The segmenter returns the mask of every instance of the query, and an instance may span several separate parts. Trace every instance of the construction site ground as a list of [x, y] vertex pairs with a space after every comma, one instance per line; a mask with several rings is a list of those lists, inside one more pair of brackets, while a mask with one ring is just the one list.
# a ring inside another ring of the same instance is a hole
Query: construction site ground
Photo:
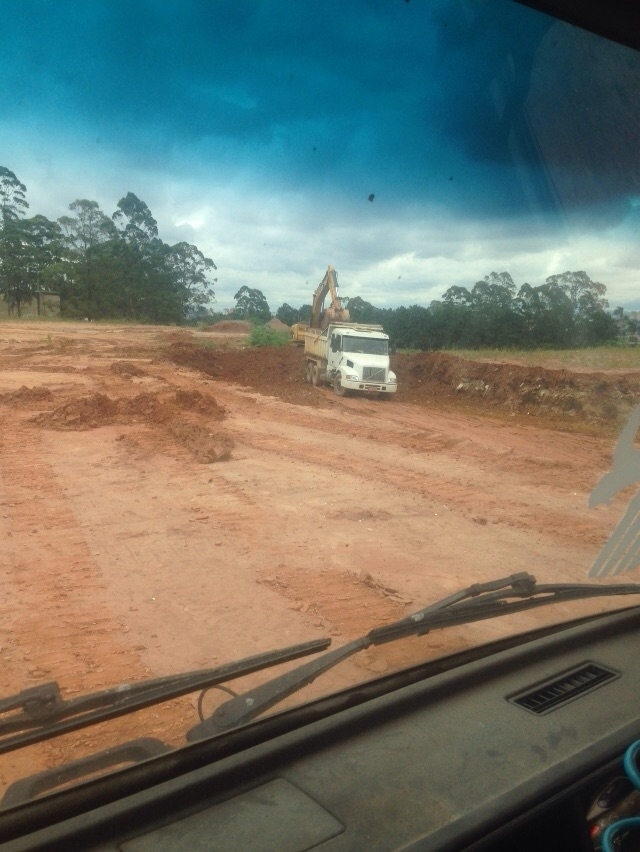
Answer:
[[[467, 585], [524, 570], [543, 582], [586, 581], [590, 565], [622, 513], [628, 491], [607, 506], [587, 510], [588, 493], [609, 466], [617, 433], [640, 394], [640, 372], [585, 373], [464, 360], [438, 352], [392, 355], [400, 389], [394, 399], [336, 397], [330, 389], [306, 385], [303, 350], [295, 347], [252, 349], [245, 336], [222, 331], [111, 324], [10, 321], [0, 324], [0, 698], [55, 679], [66, 697], [140, 679], [206, 667], [317, 637], [330, 636], [334, 646], [405, 615]], [[593, 611], [593, 604], [572, 603], [371, 648], [316, 681], [292, 700], [300, 701], [394, 669], [541, 624]], [[178, 746], [197, 719], [195, 695], [0, 757], [1, 784], [135, 736], [155, 736]], [[237, 690], [270, 678], [279, 669], [255, 674], [229, 686]], [[229, 696], [213, 691], [204, 698], [205, 712]]]

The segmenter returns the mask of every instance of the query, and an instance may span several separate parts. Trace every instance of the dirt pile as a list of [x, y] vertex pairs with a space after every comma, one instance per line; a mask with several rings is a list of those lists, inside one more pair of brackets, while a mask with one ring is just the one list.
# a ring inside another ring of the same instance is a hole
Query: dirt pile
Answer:
[[332, 398], [320, 393], [306, 383], [304, 354], [295, 346], [249, 348], [240, 350], [213, 350], [193, 344], [173, 344], [169, 349], [167, 357], [174, 364], [197, 370], [217, 380], [234, 383], [271, 396], [276, 396], [289, 403], [322, 407], [332, 404]]
[[289, 326], [284, 323], [276, 317], [273, 317], [266, 325], [268, 327], [278, 332], [285, 332], [289, 333], [291, 330]]
[[229, 436], [222, 432], [213, 433], [205, 427], [189, 422], [181, 422], [176, 418], [167, 425], [168, 432], [184, 447], [192, 453], [197, 462], [207, 464], [231, 459], [234, 442]]
[[195, 391], [178, 391], [172, 394], [140, 393], [133, 397], [114, 400], [103, 394], [94, 394], [74, 399], [50, 411], [41, 413], [30, 419], [32, 423], [47, 429], [81, 431], [118, 423], [141, 423], [162, 428], [193, 454], [198, 461], [209, 463], [230, 458], [233, 445], [232, 439], [221, 430], [212, 431], [207, 425], [190, 421], [189, 415], [206, 417], [206, 423], [224, 420], [225, 411], [212, 396]]
[[[397, 400], [428, 407], [462, 408], [507, 417], [518, 415], [558, 421], [569, 426], [574, 422], [617, 428], [640, 399], [640, 373], [584, 373], [469, 360], [443, 353], [393, 354], [390, 364], [398, 376]], [[215, 351], [189, 343], [175, 343], [169, 348], [168, 357], [173, 363], [199, 371], [217, 380], [234, 383], [295, 404], [326, 407], [333, 404], [332, 393], [312, 388], [305, 382], [305, 354], [295, 346], [252, 348], [229, 351]]]
[[53, 399], [53, 395], [49, 388], [43, 387], [37, 387], [29, 388], [23, 385], [17, 390], [0, 395], [0, 403], [12, 406], [23, 406], [27, 407], [38, 406], [44, 403], [50, 403]]
[[121, 376], [128, 377], [143, 377], [147, 374], [138, 367], [130, 362], [126, 361], [114, 361], [111, 365], [110, 369], [115, 373]]
[[44, 412], [32, 418], [33, 423], [48, 428], [62, 430], [84, 430], [114, 423], [118, 413], [118, 404], [104, 394], [98, 393], [74, 399], [48, 412]]
[[218, 333], [239, 334], [246, 334], [250, 333], [253, 327], [250, 322], [238, 320], [224, 320], [214, 324], [204, 327], [203, 331]]
[[426, 405], [435, 403], [439, 400], [458, 401], [500, 413], [550, 417], [570, 420], [579, 415], [581, 420], [592, 423], [618, 425], [625, 420], [629, 412], [640, 400], [640, 374], [577, 373], [568, 371], [504, 364], [477, 362], [442, 353], [423, 353], [393, 356], [393, 366], [398, 376], [398, 398]]

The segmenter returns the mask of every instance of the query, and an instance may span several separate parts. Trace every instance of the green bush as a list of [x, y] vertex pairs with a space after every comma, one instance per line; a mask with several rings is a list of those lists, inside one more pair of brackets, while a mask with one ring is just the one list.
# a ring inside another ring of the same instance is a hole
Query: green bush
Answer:
[[276, 347], [289, 345], [291, 338], [289, 333], [277, 331], [265, 325], [258, 325], [253, 328], [249, 339], [251, 346], [263, 346]]

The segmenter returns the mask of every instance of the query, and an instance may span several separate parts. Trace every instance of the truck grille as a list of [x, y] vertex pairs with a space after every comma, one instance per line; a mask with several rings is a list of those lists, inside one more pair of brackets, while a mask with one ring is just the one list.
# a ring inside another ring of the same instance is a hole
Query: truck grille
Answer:
[[385, 370], [384, 368], [364, 367], [363, 370], [363, 380], [366, 381], [380, 382], [383, 383], [386, 381]]

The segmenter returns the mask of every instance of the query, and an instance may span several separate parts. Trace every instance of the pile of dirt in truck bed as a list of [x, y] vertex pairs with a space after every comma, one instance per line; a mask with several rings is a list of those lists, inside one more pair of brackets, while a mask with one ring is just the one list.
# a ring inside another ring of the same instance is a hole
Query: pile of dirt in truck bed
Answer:
[[[391, 356], [391, 364], [398, 377], [397, 400], [427, 407], [466, 408], [500, 416], [539, 417], [570, 426], [572, 422], [615, 427], [624, 421], [632, 407], [640, 401], [640, 373], [584, 373], [470, 360], [443, 353], [397, 354]], [[169, 347], [168, 358], [175, 364], [198, 370], [214, 379], [232, 382], [295, 404], [322, 406], [332, 405], [333, 398], [329, 389], [321, 391], [305, 382], [305, 357], [303, 351], [294, 346], [274, 348], [251, 348], [229, 351], [212, 350], [193, 344], [175, 343]]]

